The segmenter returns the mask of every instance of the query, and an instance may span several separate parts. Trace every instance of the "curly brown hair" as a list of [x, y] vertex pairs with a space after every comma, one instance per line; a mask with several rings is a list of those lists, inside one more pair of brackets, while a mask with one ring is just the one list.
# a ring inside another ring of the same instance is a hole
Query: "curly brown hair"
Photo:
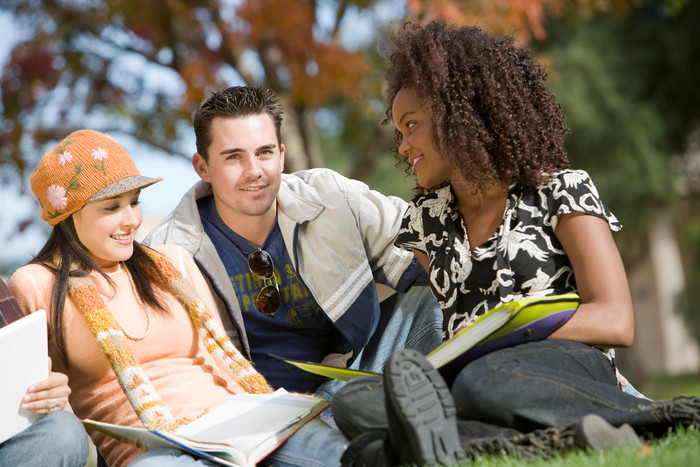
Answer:
[[[388, 106], [384, 123], [392, 120], [391, 108], [396, 94], [403, 88], [412, 89], [422, 101], [428, 103], [432, 121], [434, 142], [442, 157], [453, 164], [479, 192], [498, 183], [537, 186], [549, 180], [552, 173], [567, 168], [569, 163], [563, 144], [564, 136], [568, 131], [559, 105], [545, 83], [547, 76], [543, 68], [523, 49], [514, 46], [514, 40], [511, 36], [497, 37], [474, 26], [455, 27], [437, 19], [424, 26], [408, 22], [393, 33], [389, 51], [389, 63], [386, 75]], [[401, 136], [397, 129], [394, 144], [394, 153], [399, 167], [402, 162], [409, 165], [406, 156], [398, 153]]]

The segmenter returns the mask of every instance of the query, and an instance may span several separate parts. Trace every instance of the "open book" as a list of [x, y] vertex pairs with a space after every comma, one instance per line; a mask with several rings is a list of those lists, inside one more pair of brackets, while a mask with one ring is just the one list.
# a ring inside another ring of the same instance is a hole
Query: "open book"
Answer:
[[322, 412], [330, 404], [327, 400], [308, 394], [287, 393], [283, 388], [271, 394], [240, 394], [232, 396], [228, 401], [173, 433], [169, 433], [143, 428], [121, 426], [87, 419], [82, 421], [85, 426], [146, 450], [164, 448], [175, 448], [222, 465], [238, 467], [253, 467], [304, 425]]
[[[530, 298], [504, 303], [488, 311], [440, 345], [426, 356], [428, 361], [439, 370], [448, 383], [452, 381], [460, 369], [470, 362], [481, 356], [498, 349], [532, 341], [543, 340], [562, 325], [574, 314], [580, 303], [580, 299], [577, 293], [569, 293], [536, 298]], [[336, 367], [309, 362], [290, 359], [272, 355], [285, 361], [289, 365], [325, 377], [347, 381], [359, 376], [378, 374], [369, 372]]]

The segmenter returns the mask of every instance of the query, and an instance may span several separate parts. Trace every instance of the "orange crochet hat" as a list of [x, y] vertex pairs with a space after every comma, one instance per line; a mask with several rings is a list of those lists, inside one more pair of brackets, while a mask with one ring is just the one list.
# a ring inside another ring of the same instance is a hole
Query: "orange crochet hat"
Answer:
[[163, 179], [141, 176], [125, 149], [110, 136], [93, 130], [80, 130], [71, 134], [62, 141], [51, 151], [43, 155], [39, 164], [32, 173], [30, 180], [31, 189], [41, 205], [43, 219], [53, 226], [64, 220], [90, 202], [112, 197], [134, 189], [147, 187]]

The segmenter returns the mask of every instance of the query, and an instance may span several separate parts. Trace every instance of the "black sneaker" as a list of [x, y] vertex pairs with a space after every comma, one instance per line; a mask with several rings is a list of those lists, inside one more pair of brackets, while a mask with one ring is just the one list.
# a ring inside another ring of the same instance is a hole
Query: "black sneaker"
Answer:
[[365, 467], [386, 466], [395, 465], [396, 461], [392, 456], [393, 452], [387, 448], [388, 440], [388, 433], [385, 431], [369, 431], [359, 435], [351, 441], [342, 456], [340, 461], [341, 467]]
[[577, 447], [574, 440], [575, 430], [575, 425], [563, 428], [551, 427], [508, 437], [502, 436], [495, 436], [483, 438], [472, 439], [462, 444], [466, 454], [470, 458], [482, 456], [500, 455], [517, 456], [524, 458], [538, 457], [549, 460], [556, 453], [562, 453]]
[[392, 354], [385, 365], [384, 376], [390, 443], [399, 464], [432, 465], [438, 464], [447, 465], [455, 463], [465, 455], [460, 444], [457, 428], [456, 408], [449, 389], [441, 376], [419, 352], [409, 349], [405, 349]]
[[602, 417], [595, 414], [588, 414], [582, 418], [580, 422], [576, 425], [574, 439], [577, 446], [583, 448], [589, 448], [595, 450], [600, 450], [620, 446], [637, 446], [641, 445], [641, 440], [633, 428], [628, 424], [624, 424], [616, 428], [611, 425]]
[[579, 422], [565, 427], [550, 427], [508, 437], [500, 436], [471, 440], [463, 444], [466, 453], [470, 458], [486, 455], [514, 455], [524, 458], [538, 457], [545, 459], [549, 459], [559, 454], [575, 449], [587, 449], [599, 450], [622, 446], [641, 446], [641, 440], [631, 426], [626, 424], [618, 428], [614, 427], [601, 417], [594, 414], [590, 414], [583, 417]]
[[680, 426], [687, 428], [694, 427], [700, 429], [700, 398], [693, 396], [679, 396], [672, 399], [672, 400], [657, 402], [652, 410], [652, 416], [661, 423], [669, 424], [671, 429]]

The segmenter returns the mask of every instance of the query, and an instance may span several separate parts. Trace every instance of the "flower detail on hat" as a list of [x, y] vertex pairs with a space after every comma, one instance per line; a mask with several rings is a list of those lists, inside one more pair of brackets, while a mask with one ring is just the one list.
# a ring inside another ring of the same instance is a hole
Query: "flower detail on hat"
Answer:
[[75, 141], [67, 139], [65, 140], [63, 145], [58, 153], [58, 164], [64, 167], [66, 163], [70, 163], [72, 160], [72, 155], [70, 152], [66, 151], [66, 147], [73, 143]]
[[[79, 163], [75, 166], [74, 173], [66, 188], [56, 184], [51, 185], [47, 190], [47, 199], [49, 203], [55, 210], [54, 212], [48, 211], [47, 214], [49, 219], [55, 218], [63, 214], [62, 210], [63, 210], [67, 207], [68, 195], [69, 192], [78, 188], [81, 186], [77, 179], [78, 175], [82, 172], [82, 164]], [[62, 165], [60, 155], [58, 163]], [[71, 153], [64, 152], [61, 154], [69, 154]]]
[[100, 147], [99, 148], [92, 150], [91, 155], [95, 160], [100, 162], [108, 158], [108, 151]]
[[98, 170], [102, 171], [107, 176], [104, 160], [108, 158], [108, 154], [107, 150], [106, 150], [101, 147], [98, 148], [91, 151], [91, 156], [97, 161], [101, 164], [94, 164], [94, 167]]
[[64, 151], [58, 154], [58, 164], [64, 167], [66, 163], [70, 163], [72, 160], [72, 155], [69, 151]]
[[53, 217], [60, 214], [57, 210], [62, 210], [66, 208], [67, 204], [66, 190], [62, 187], [58, 185], [50, 185], [47, 190], [47, 198], [52, 207], [57, 211]]

